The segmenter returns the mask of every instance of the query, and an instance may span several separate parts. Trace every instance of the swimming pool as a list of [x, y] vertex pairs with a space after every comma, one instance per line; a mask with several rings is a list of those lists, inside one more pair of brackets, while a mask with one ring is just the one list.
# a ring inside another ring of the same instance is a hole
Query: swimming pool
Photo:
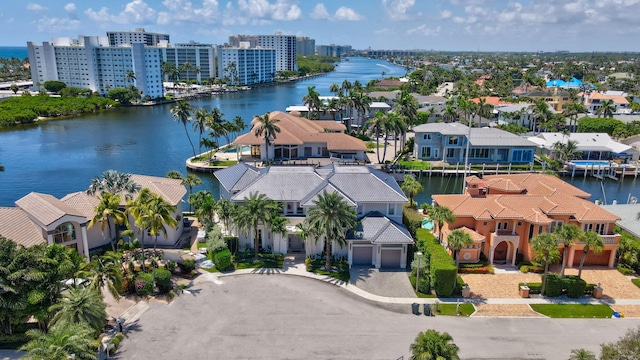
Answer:
[[424, 220], [422, 223], [422, 227], [428, 230], [433, 230], [434, 226], [434, 222], [431, 220]]
[[[235, 153], [237, 152], [237, 148], [235, 146], [231, 146], [229, 147], [222, 152], [226, 153]], [[241, 153], [248, 152], [250, 149], [250, 147], [248, 146], [242, 146], [241, 151]]]
[[571, 164], [577, 167], [608, 167], [615, 164], [608, 161], [592, 160], [574, 160], [570, 162]]

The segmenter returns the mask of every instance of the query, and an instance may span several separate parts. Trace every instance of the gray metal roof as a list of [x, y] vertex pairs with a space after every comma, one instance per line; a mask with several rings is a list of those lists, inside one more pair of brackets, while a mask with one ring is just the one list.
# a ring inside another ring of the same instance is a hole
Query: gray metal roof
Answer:
[[440, 133], [444, 135], [467, 135], [468, 131], [468, 128], [465, 124], [457, 123], [432, 123], [422, 124], [414, 127], [413, 129], [415, 133]]
[[258, 176], [258, 169], [242, 162], [241, 162], [236, 165], [214, 172], [214, 175], [225, 189], [230, 192], [236, 190], [240, 190], [237, 185], [246, 186]]
[[251, 193], [256, 192], [264, 194], [270, 199], [278, 201], [300, 201], [308, 194], [311, 189], [315, 189], [324, 179], [315, 172], [313, 167], [305, 167], [273, 166], [266, 169], [266, 171], [232, 197], [233, 200], [240, 201], [245, 197], [249, 197]]
[[324, 193], [325, 191], [328, 193], [337, 193], [348, 203], [352, 206], [357, 206], [357, 204], [346, 195], [326, 180], [323, 182], [300, 201], [300, 206], [310, 206], [314, 205], [314, 202], [318, 200], [319, 195]]
[[637, 217], [640, 212], [640, 204], [617, 204], [615, 205], [602, 205], [602, 208], [608, 211], [621, 218], [621, 219], [616, 222], [616, 224], [626, 231], [638, 238], [640, 238], [640, 221]]
[[532, 147], [536, 147], [537, 144], [524, 138], [509, 132], [494, 128], [472, 128], [471, 131], [470, 144], [473, 146], [509, 146]]
[[406, 197], [395, 180], [392, 176], [381, 171], [360, 166], [337, 166], [333, 175], [329, 177], [329, 182], [357, 203], [362, 202], [407, 202]]
[[374, 244], [412, 244], [413, 240], [409, 232], [404, 226], [393, 221], [378, 212], [371, 212], [361, 219], [361, 223], [360, 221], [361, 226], [358, 230], [357, 236], [352, 236], [352, 238], [347, 240], [357, 240], [362, 239], [371, 241]]

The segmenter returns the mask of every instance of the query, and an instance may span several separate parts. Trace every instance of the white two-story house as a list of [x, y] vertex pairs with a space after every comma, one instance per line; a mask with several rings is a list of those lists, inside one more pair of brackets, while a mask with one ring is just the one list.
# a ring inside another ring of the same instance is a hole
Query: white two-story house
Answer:
[[[376, 267], [405, 268], [406, 264], [408, 245], [413, 244], [413, 240], [407, 229], [402, 224], [402, 207], [408, 200], [393, 177], [381, 171], [361, 166], [348, 166], [330, 165], [323, 167], [272, 166], [264, 169], [258, 169], [242, 163], [214, 173], [220, 183], [220, 193], [221, 197], [240, 204], [253, 193], [260, 193], [282, 204], [284, 215], [288, 221], [286, 235], [272, 233], [266, 224], [260, 225], [258, 233], [260, 247], [270, 247], [275, 253], [303, 253], [308, 257], [320, 255], [324, 248], [324, 239], [311, 239], [303, 240], [298, 234], [296, 225], [304, 221], [309, 210], [314, 207], [314, 202], [323, 192], [338, 193], [349, 203], [358, 214], [359, 224], [355, 232], [347, 232], [347, 246], [341, 247], [335, 242], [332, 247], [332, 255], [347, 258], [350, 265], [371, 265]], [[238, 236], [241, 247], [247, 244], [253, 246], [253, 233], [246, 234], [233, 229], [229, 230]]]

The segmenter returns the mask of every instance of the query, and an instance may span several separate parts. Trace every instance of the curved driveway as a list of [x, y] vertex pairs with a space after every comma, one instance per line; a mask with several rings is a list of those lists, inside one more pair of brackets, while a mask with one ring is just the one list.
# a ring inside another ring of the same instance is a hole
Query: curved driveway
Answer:
[[409, 346], [419, 332], [431, 328], [449, 332], [461, 349], [460, 354], [463, 359], [567, 359], [571, 349], [583, 347], [598, 352], [600, 343], [617, 339], [626, 329], [640, 325], [640, 320], [624, 319], [556, 319], [428, 317], [411, 315], [409, 305], [379, 305], [362, 299], [345, 290], [327, 283], [302, 277], [277, 275], [243, 275], [223, 277], [221, 285], [203, 281], [189, 289], [194, 293], [179, 296], [169, 305], [154, 303], [131, 327], [116, 358], [125, 359], [396, 359], [410, 355]]

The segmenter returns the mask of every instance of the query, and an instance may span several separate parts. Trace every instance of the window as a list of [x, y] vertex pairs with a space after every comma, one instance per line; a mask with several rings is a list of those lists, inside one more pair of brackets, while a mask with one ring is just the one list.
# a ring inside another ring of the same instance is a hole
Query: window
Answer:
[[390, 217], [391, 216], [395, 215], [395, 204], [388, 204], [388, 209], [387, 213]]
[[56, 227], [53, 233], [53, 237], [54, 243], [58, 244], [72, 241], [76, 240], [75, 226], [70, 222], [66, 222]]
[[455, 155], [455, 150], [457, 149], [449, 148], [448, 147], [446, 155], [447, 153], [447, 158], [453, 158], [457, 155]]
[[431, 148], [429, 147], [422, 147], [421, 150], [421, 158], [430, 158], [431, 156]]
[[488, 224], [487, 220], [486, 222], [485, 220], [483, 223], [483, 226], [487, 226]]
[[497, 227], [498, 230], [507, 230], [508, 228], [508, 223], [506, 222], [498, 222]]
[[485, 159], [489, 157], [489, 149], [485, 148], [477, 148], [473, 149], [470, 149], [470, 153], [469, 157], [472, 158], [481, 158]]
[[459, 143], [459, 137], [455, 136], [450, 136], [448, 140], [448, 144], [451, 145], [458, 145]]
[[552, 222], [550, 227], [550, 231], [552, 231], [557, 227], [562, 227], [564, 222], [561, 220], [557, 220]]
[[431, 134], [429, 133], [427, 133], [423, 135], [423, 140], [431, 140]]

